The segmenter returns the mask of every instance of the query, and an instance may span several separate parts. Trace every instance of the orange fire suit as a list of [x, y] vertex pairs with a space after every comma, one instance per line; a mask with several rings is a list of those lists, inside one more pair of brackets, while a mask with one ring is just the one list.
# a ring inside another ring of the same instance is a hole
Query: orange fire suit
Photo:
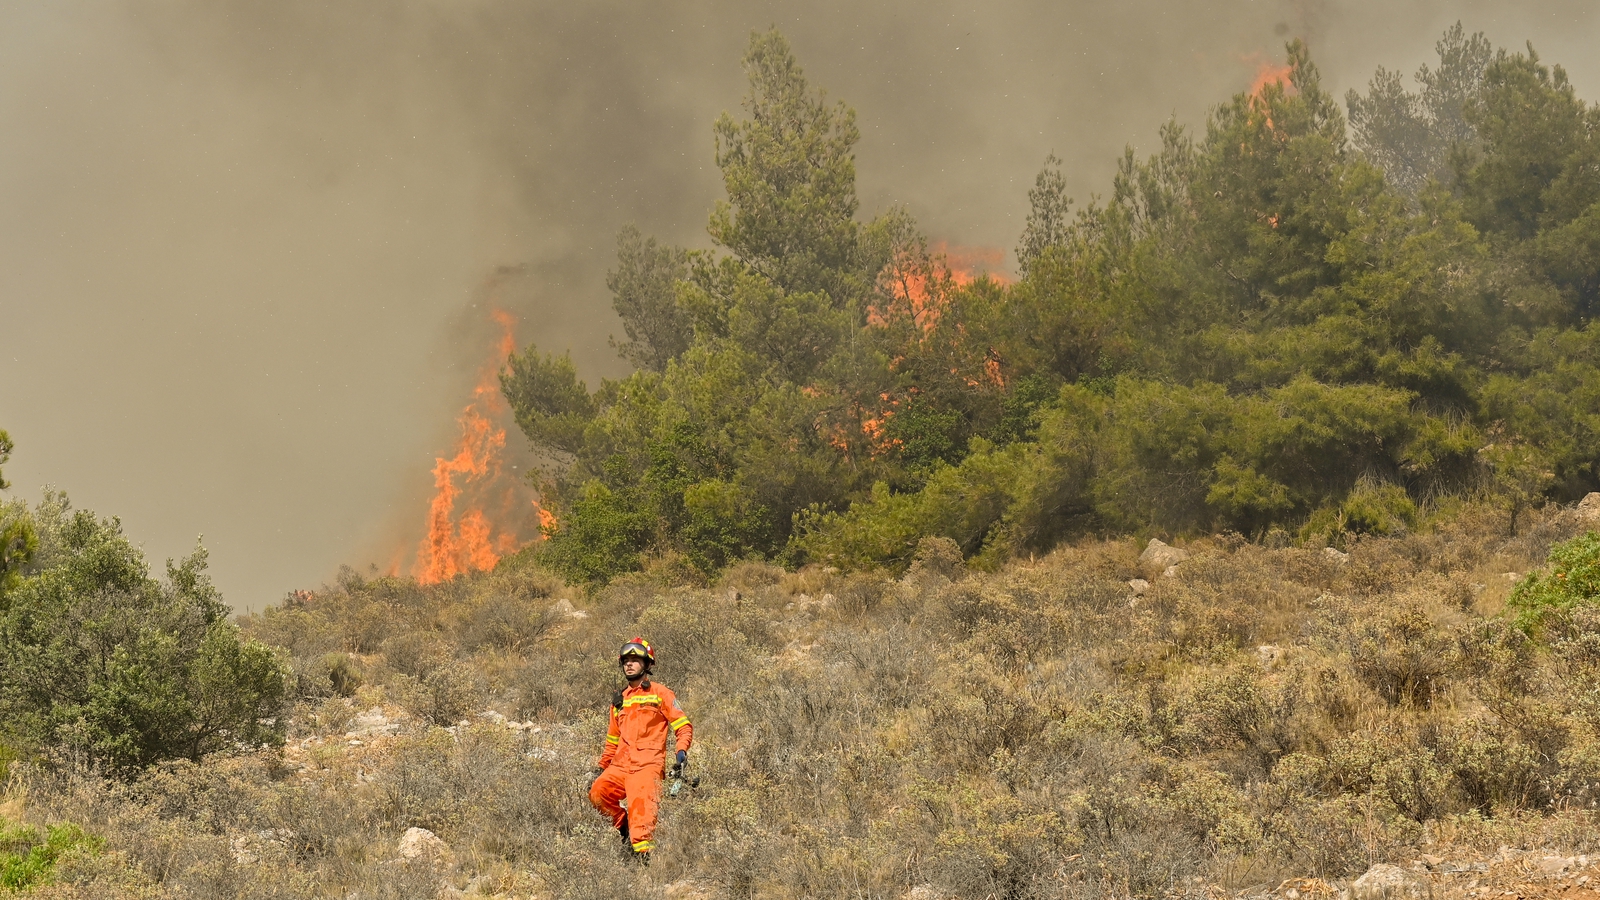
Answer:
[[[598, 762], [603, 771], [590, 789], [590, 800], [597, 809], [611, 817], [614, 826], [620, 828], [626, 820], [633, 851], [648, 852], [655, 846], [652, 839], [658, 813], [660, 786], [665, 767], [667, 736], [671, 731], [678, 750], [688, 750], [692, 741], [692, 726], [669, 688], [647, 678], [622, 692], [620, 706], [612, 706], [604, 751]], [[625, 810], [621, 803], [625, 798], [627, 802]]]

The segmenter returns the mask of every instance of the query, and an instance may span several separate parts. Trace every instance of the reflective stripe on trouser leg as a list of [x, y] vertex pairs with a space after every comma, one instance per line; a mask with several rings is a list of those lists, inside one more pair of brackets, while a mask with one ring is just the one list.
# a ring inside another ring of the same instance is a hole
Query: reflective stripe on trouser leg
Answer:
[[659, 771], [648, 769], [624, 776], [627, 801], [627, 818], [630, 836], [635, 850], [640, 850], [643, 844], [645, 851], [653, 847], [653, 834], [657, 819], [661, 778]]

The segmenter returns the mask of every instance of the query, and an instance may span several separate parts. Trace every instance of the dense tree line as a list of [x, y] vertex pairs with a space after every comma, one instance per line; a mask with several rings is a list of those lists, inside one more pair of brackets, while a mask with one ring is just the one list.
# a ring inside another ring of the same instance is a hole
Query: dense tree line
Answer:
[[1600, 487], [1600, 343], [1590, 323], [1600, 292], [1600, 113], [1534, 52], [1497, 51], [1458, 25], [1440, 39], [1438, 68], [1423, 67], [1415, 94], [1384, 69], [1340, 110], [1300, 42], [1289, 45], [1290, 79], [1216, 106], [1201, 135], [1169, 122], [1153, 157], [1123, 156], [1107, 198], [1076, 209], [1053, 156], [1038, 177], [1018, 252], [1020, 281], [959, 283], [900, 209], [859, 222], [852, 151], [858, 135], [853, 111], [809, 87], [780, 34], [755, 34], [744, 64], [751, 83], [742, 121], [724, 114], [714, 129], [727, 196], [710, 215], [714, 252], [685, 252], [624, 229], [610, 283], [628, 338], [618, 349], [639, 371], [589, 392], [569, 360], [530, 348], [512, 359], [501, 380], [524, 433], [551, 460], [545, 489], [559, 516], [541, 559], [570, 578], [600, 581], [656, 561], [711, 571], [743, 557], [901, 566], [924, 536], [952, 537], [970, 558], [992, 562], [1085, 532], [1227, 530], [1319, 542], [1408, 529], [1452, 497], [1489, 494], [1505, 504], [1511, 529], [1521, 508]]

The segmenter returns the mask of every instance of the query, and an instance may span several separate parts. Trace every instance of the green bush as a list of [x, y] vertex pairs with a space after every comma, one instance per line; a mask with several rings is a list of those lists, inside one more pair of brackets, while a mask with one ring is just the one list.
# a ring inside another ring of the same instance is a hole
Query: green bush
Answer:
[[36, 828], [26, 825], [10, 826], [0, 819], [0, 890], [19, 891], [50, 882], [61, 859], [70, 853], [91, 854], [101, 848], [101, 840], [86, 833], [76, 825], [65, 823], [50, 826], [42, 833]]
[[176, 566], [169, 561], [164, 582], [150, 578], [143, 556], [123, 535], [117, 520], [100, 520], [86, 510], [70, 513], [62, 496], [39, 516], [42, 554], [50, 563], [22, 580], [0, 600], [0, 724], [6, 744], [31, 753], [66, 747], [109, 769], [126, 773], [166, 758], [197, 759], [210, 752], [281, 742], [282, 724], [277, 720], [287, 693], [287, 670], [273, 649], [242, 638], [206, 573], [206, 554], [203, 547]]
[[1585, 534], [1551, 547], [1545, 569], [1529, 574], [1516, 585], [1508, 602], [1508, 609], [1516, 626], [1529, 633], [1535, 632], [1552, 612], [1569, 610], [1578, 605], [1591, 603], [1600, 597], [1600, 533], [1591, 530]]

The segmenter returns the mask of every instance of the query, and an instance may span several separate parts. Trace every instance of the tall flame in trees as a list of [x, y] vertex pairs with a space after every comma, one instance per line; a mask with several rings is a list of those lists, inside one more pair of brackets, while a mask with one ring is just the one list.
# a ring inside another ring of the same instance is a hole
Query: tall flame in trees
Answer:
[[895, 309], [885, 310], [870, 308], [868, 318], [869, 324], [882, 326], [895, 314], [906, 315], [925, 332], [934, 327], [946, 301], [943, 292], [945, 286], [963, 287], [985, 277], [1001, 285], [1011, 284], [1011, 279], [995, 271], [1003, 263], [1005, 252], [998, 248], [953, 246], [939, 240], [928, 253], [909, 253], [893, 261], [880, 276], [880, 285], [893, 299]]
[[1004, 249], [992, 247], [970, 247], [949, 245], [940, 240], [933, 247], [935, 255], [943, 257], [955, 284], [961, 286], [969, 284], [985, 276], [1001, 285], [1010, 285], [1011, 279], [998, 271], [1003, 263], [1005, 255]]
[[1290, 80], [1293, 69], [1288, 63], [1280, 64], [1258, 54], [1253, 54], [1243, 60], [1257, 65], [1257, 70], [1252, 80], [1248, 93], [1251, 98], [1259, 98], [1268, 84], [1280, 84], [1286, 92], [1292, 96], [1296, 91]]
[[473, 391], [472, 400], [459, 415], [460, 434], [451, 457], [437, 457], [433, 470], [435, 492], [429, 506], [426, 535], [419, 545], [412, 573], [421, 584], [439, 583], [464, 572], [491, 570], [501, 558], [529, 543], [521, 534], [551, 520], [521, 478], [505, 473], [502, 455], [506, 442], [505, 420], [510, 412], [498, 386], [498, 373], [515, 349], [514, 320], [509, 313], [495, 308], [490, 314], [501, 333]]
[[[897, 255], [879, 274], [878, 287], [883, 304], [868, 306], [867, 325], [878, 328], [909, 324], [911, 341], [924, 345], [936, 339], [935, 329], [950, 302], [953, 291], [986, 278], [999, 285], [1011, 285], [1012, 279], [996, 271], [1004, 263], [1005, 251], [999, 248], [954, 246], [939, 240], [930, 247], [918, 246]], [[876, 402], [862, 397], [851, 404], [851, 422], [833, 422], [825, 439], [847, 456], [858, 452], [875, 459], [901, 446], [903, 442], [885, 430], [903, 403], [921, 391], [914, 385], [905, 389], [903, 397], [881, 391]], [[949, 372], [962, 377], [970, 388], [984, 387], [985, 378], [994, 387], [1006, 386], [999, 356], [991, 347], [981, 363], [982, 371], [963, 375], [957, 367]], [[902, 354], [891, 359], [890, 370], [897, 369], [906, 358]], [[808, 396], [820, 396], [816, 388], [802, 388]], [[957, 321], [954, 331], [963, 333], [964, 327]]]

